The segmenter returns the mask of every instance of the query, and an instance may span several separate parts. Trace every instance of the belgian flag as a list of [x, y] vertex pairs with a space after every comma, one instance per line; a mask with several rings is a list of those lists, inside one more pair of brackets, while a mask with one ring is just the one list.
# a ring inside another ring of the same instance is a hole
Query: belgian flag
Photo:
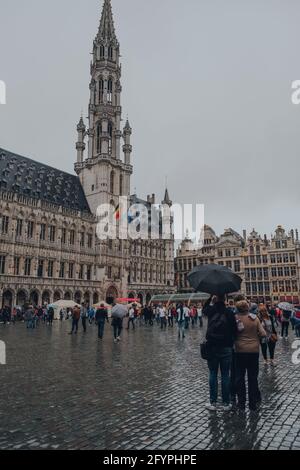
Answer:
[[120, 206], [118, 205], [115, 210], [114, 214], [115, 220], [119, 221], [120, 219], [121, 214], [120, 213]]

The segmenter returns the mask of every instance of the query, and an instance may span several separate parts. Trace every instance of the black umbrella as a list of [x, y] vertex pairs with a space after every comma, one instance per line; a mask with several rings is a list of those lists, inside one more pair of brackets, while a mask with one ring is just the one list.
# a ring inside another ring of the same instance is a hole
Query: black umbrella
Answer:
[[228, 268], [220, 265], [212, 264], [208, 264], [206, 265], [201, 265], [194, 268], [188, 275], [188, 280], [191, 286], [197, 291], [206, 293], [219, 295], [236, 292], [240, 290], [242, 279]]

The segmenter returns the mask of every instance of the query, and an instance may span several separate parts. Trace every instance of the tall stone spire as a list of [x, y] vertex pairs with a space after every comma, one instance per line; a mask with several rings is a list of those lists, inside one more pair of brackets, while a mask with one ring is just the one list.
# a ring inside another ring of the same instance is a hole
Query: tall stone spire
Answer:
[[164, 199], [162, 202], [162, 203], [167, 205], [172, 206], [172, 202], [169, 196], [169, 192], [167, 188], [166, 187]]
[[112, 41], [117, 41], [115, 30], [113, 15], [112, 11], [111, 0], [104, 0], [104, 4], [103, 6], [101, 18], [98, 32], [97, 39], [109, 41], [114, 40]]
[[[121, 130], [122, 113], [121, 100], [121, 94], [122, 90], [121, 81], [120, 46], [116, 36], [111, 4], [111, 0], [104, 0], [99, 29], [93, 44], [93, 56], [90, 68], [91, 77], [90, 86], [90, 98], [88, 110], [88, 128], [84, 130], [82, 120], [78, 125], [77, 160], [75, 167], [76, 171], [79, 176], [92, 212], [96, 213], [99, 205], [113, 202], [117, 208], [119, 195], [126, 196], [130, 194], [130, 180], [133, 170], [130, 159], [132, 148], [130, 143], [131, 129], [127, 122], [123, 133]], [[84, 158], [84, 136], [88, 136], [88, 147], [87, 158]], [[125, 159], [121, 156], [121, 140], [123, 136], [125, 143], [124, 147]]]

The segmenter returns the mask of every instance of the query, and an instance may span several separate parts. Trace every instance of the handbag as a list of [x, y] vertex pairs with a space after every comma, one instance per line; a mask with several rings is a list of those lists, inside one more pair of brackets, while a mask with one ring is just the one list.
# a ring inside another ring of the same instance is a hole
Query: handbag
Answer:
[[201, 343], [200, 346], [200, 352], [202, 359], [207, 360], [211, 359], [210, 358], [210, 349], [206, 340], [205, 342]]
[[270, 336], [270, 340], [272, 343], [276, 343], [278, 340], [278, 335], [275, 333]]

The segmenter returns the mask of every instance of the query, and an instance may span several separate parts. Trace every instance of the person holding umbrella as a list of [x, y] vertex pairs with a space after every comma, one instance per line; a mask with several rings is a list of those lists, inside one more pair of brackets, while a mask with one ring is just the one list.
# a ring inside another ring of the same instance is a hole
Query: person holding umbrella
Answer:
[[124, 305], [115, 303], [114, 301], [113, 306], [111, 313], [112, 319], [112, 320], [111, 324], [113, 328], [114, 340], [115, 344], [121, 340], [121, 334], [123, 327], [123, 320], [124, 318], [127, 314], [127, 307]]
[[203, 308], [203, 313], [208, 319], [208, 325], [206, 337], [208, 354], [207, 357], [209, 372], [210, 401], [206, 406], [209, 411], [217, 411], [218, 387], [218, 371], [221, 370], [221, 382], [223, 406], [223, 411], [229, 411], [232, 407], [230, 401], [230, 374], [232, 359], [232, 355], [234, 340], [237, 334], [237, 325], [234, 313], [231, 309], [226, 307], [225, 300], [225, 294], [240, 291], [242, 279], [230, 270], [231, 269], [219, 265], [212, 264], [208, 265], [198, 266], [188, 275], [189, 284], [197, 291], [204, 292], [212, 295]]
[[210, 352], [208, 362], [209, 373], [210, 403], [206, 406], [209, 411], [215, 411], [218, 397], [218, 371], [221, 370], [221, 385], [222, 391], [223, 409], [227, 411], [231, 410], [230, 385], [230, 375], [232, 359], [232, 353], [234, 341], [237, 331], [237, 327], [235, 317], [231, 309], [227, 308], [225, 304], [225, 295], [216, 295], [214, 302], [211, 306], [212, 297], [205, 304], [203, 310], [208, 319], [208, 325], [206, 337]]

